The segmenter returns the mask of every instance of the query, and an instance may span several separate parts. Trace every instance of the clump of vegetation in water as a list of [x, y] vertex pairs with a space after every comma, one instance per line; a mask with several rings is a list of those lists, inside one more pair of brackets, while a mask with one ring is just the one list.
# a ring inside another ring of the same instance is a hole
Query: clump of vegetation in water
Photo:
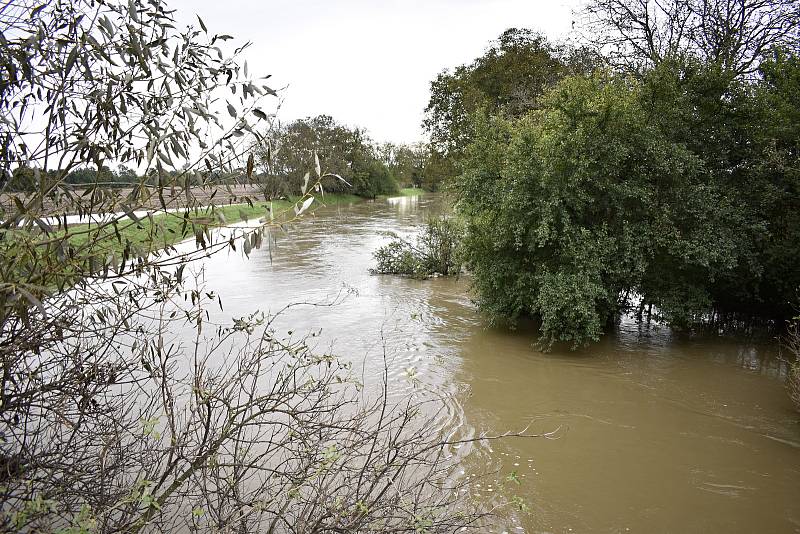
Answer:
[[460, 274], [461, 268], [458, 251], [462, 233], [461, 226], [454, 219], [443, 217], [435, 217], [428, 220], [422, 232], [413, 243], [394, 234], [390, 234], [393, 239], [389, 244], [380, 248], [374, 252], [374, 257], [377, 263], [376, 267], [372, 272], [382, 274], [395, 274], [423, 278], [440, 275], [448, 276]]
[[792, 363], [789, 374], [788, 384], [787, 384], [789, 395], [797, 410], [800, 411], [800, 361], [796, 361]]
[[800, 322], [800, 318], [796, 318], [794, 323], [789, 327], [789, 331], [784, 337], [784, 341], [789, 351], [794, 357], [794, 361], [791, 363], [788, 375], [787, 388], [789, 395], [797, 410], [800, 411]]

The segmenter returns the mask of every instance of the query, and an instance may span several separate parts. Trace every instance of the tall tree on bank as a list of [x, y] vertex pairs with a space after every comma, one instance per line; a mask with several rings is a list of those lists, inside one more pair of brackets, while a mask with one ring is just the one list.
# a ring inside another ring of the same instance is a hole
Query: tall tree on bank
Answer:
[[340, 176], [344, 179], [324, 184], [327, 191], [346, 192], [370, 198], [380, 195], [396, 193], [398, 188], [385, 164], [380, 161], [377, 151], [364, 129], [350, 128], [338, 123], [331, 116], [321, 115], [316, 117], [297, 120], [288, 124], [274, 128], [271, 132], [269, 145], [262, 144], [259, 150], [260, 159], [267, 176], [272, 183], [273, 196], [304, 194], [303, 188], [308, 186], [308, 169], [313, 168], [317, 162], [330, 173]]
[[510, 28], [498, 37], [483, 55], [469, 64], [456, 67], [452, 72], [444, 71], [431, 82], [431, 94], [422, 126], [430, 133], [432, 149], [442, 156], [458, 160], [474, 134], [474, 115], [481, 114], [485, 116], [502, 113], [512, 117], [519, 116], [536, 107], [538, 100], [544, 91], [568, 74], [591, 72], [598, 64], [598, 58], [586, 49], [573, 50], [553, 45], [542, 35], [526, 29]]

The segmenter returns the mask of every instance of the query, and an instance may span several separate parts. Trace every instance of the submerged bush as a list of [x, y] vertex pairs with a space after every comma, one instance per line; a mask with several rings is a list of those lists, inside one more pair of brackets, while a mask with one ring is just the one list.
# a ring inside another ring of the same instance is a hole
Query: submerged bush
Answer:
[[788, 387], [789, 395], [797, 410], [800, 411], [800, 361], [794, 361], [790, 369], [787, 387]]
[[461, 226], [455, 220], [444, 217], [435, 217], [428, 220], [422, 232], [416, 239], [415, 244], [394, 234], [390, 234], [393, 239], [389, 244], [378, 249], [373, 255], [376, 261], [376, 267], [373, 272], [383, 274], [396, 274], [423, 278], [435, 275], [458, 275], [462, 269], [458, 255], [458, 250], [462, 234]]
[[656, 308], [667, 325], [683, 329], [704, 324], [711, 315], [779, 326], [794, 313], [789, 305], [800, 282], [795, 260], [800, 247], [800, 193], [797, 118], [789, 111], [797, 108], [800, 84], [800, 58], [778, 56], [763, 65], [764, 79], [753, 83], [730, 79], [713, 66], [667, 61], [638, 79], [608, 73], [564, 78], [538, 100], [538, 107], [518, 119], [501, 114], [476, 122], [474, 139], [466, 148], [462, 174], [451, 183], [457, 210], [467, 227], [462, 254], [482, 310], [500, 322], [529, 316], [539, 320], [542, 343], [567, 342], [576, 347], [599, 339], [614, 321], [633, 307], [632, 294]]
[[788, 376], [787, 385], [788, 393], [796, 409], [800, 412], [800, 323], [796, 322], [790, 325], [789, 330], [784, 339], [787, 347], [795, 359], [790, 365]]

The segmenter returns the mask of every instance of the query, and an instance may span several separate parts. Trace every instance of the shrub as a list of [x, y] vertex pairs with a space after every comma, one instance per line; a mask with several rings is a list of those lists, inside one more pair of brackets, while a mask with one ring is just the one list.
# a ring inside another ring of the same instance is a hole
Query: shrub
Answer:
[[795, 360], [790, 364], [787, 382], [787, 388], [789, 396], [797, 410], [800, 411], [800, 323], [795, 322], [789, 326], [789, 331], [784, 337], [784, 342]]
[[424, 278], [435, 275], [457, 275], [462, 271], [458, 253], [462, 232], [460, 225], [455, 220], [444, 217], [433, 217], [428, 220], [421, 234], [416, 238], [416, 242], [412, 243], [394, 234], [390, 234], [393, 239], [389, 244], [378, 249], [374, 254], [377, 264], [373, 272], [383, 274], [396, 274]]

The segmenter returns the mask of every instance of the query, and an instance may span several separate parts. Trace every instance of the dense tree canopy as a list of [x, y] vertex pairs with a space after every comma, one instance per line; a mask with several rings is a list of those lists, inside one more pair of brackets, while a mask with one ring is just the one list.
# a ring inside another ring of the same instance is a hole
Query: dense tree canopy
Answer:
[[[457, 182], [461, 209], [470, 221], [467, 252], [484, 308], [496, 315], [514, 317], [530, 313], [541, 318], [543, 333], [550, 338], [575, 341], [596, 338], [623, 305], [621, 295], [636, 288], [646, 273], [649, 262], [658, 254], [661, 264], [685, 253], [689, 265], [725, 262], [726, 249], [713, 258], [705, 249], [706, 228], [691, 228], [686, 221], [719, 197], [699, 183], [701, 163], [694, 155], [662, 134], [639, 103], [643, 89], [626, 78], [598, 75], [591, 78], [568, 78], [546, 96], [542, 110], [517, 121], [497, 119], [485, 127], [486, 132], [470, 146], [467, 170]], [[669, 238], [683, 231], [683, 249]], [[672, 212], [674, 197], [681, 197], [680, 211]], [[669, 288], [682, 289], [679, 279]]]
[[429, 154], [427, 145], [420, 143], [410, 145], [389, 143], [377, 145], [376, 151], [381, 161], [386, 165], [398, 184], [404, 187], [422, 187], [425, 164]]
[[504, 32], [488, 49], [483, 55], [469, 64], [456, 67], [452, 72], [444, 70], [431, 84], [431, 96], [426, 109], [426, 116], [423, 125], [431, 135], [431, 142], [435, 150], [442, 155], [457, 159], [472, 138], [474, 130], [473, 117], [476, 113], [489, 114], [502, 113], [513, 116], [518, 116], [533, 108], [543, 91], [569, 73], [592, 71], [597, 62], [597, 56], [585, 49], [569, 49], [553, 45], [542, 35], [529, 30], [512, 28]]
[[348, 127], [338, 123], [330, 116], [322, 115], [316, 117], [298, 120], [272, 130], [269, 145], [260, 144], [262, 165], [268, 176], [269, 194], [276, 196], [287, 194], [301, 194], [304, 185], [308, 185], [307, 173], [318, 161], [325, 172], [342, 176], [344, 180], [332, 179], [323, 183], [326, 190], [346, 192], [372, 198], [378, 195], [396, 193], [398, 187], [385, 165], [379, 160], [377, 151], [363, 129]]
[[[492, 51], [455, 75], [441, 75], [434, 83], [429, 115], [433, 138], [461, 153], [461, 175], [451, 182], [467, 225], [464, 252], [481, 306], [495, 318], [512, 319], [530, 315], [540, 320], [544, 344], [560, 340], [581, 344], [598, 338], [621, 313], [651, 305], [658, 317], [679, 328], [707, 322], [780, 324], [791, 315], [800, 281], [796, 260], [800, 248], [798, 171], [800, 70], [794, 48], [747, 48], [748, 52], [705, 54], [658, 53], [641, 62], [641, 49], [628, 52], [637, 69], [589, 69], [569, 72], [564, 62], [541, 60], [548, 55], [538, 42], [536, 56], [516, 58], [534, 72], [548, 71], [551, 76], [531, 86], [524, 66], [508, 72], [507, 86], [532, 87], [542, 93], [535, 99], [489, 98], [490, 91], [483, 89], [483, 104], [470, 110], [461, 105], [465, 92], [442, 90], [470, 78], [498, 56]], [[797, 3], [785, 3], [772, 17], [746, 23], [780, 26]], [[626, 2], [593, 3], [594, 16], [602, 6]], [[756, 76], [741, 76], [757, 64]], [[659, 20], [662, 36], [670, 23]]]

